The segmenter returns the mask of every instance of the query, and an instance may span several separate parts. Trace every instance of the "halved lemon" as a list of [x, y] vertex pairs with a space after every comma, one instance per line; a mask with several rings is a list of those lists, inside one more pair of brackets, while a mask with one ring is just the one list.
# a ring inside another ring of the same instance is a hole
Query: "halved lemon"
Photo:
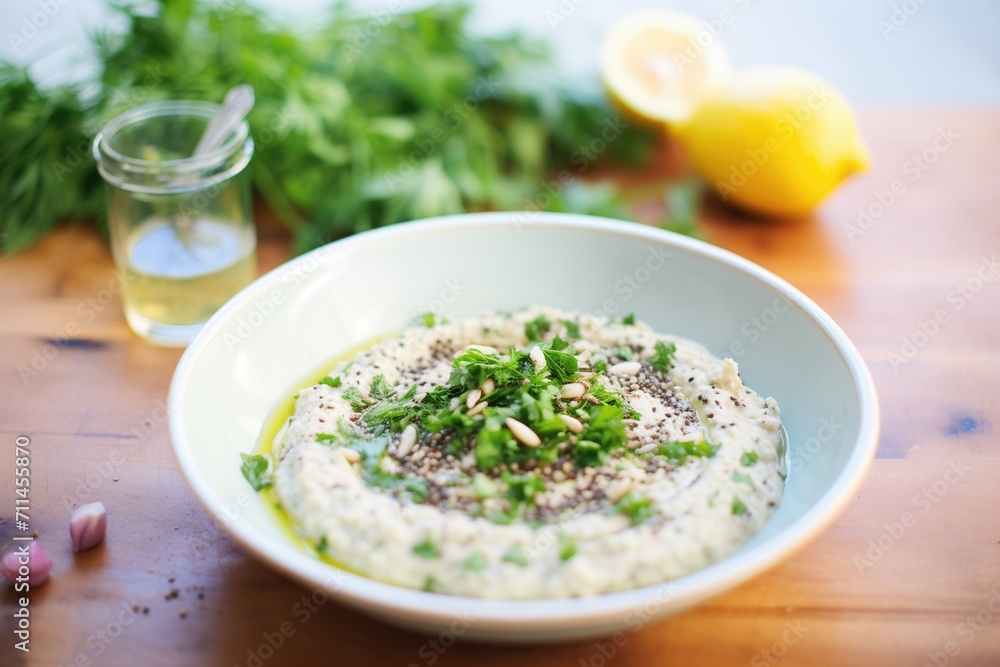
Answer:
[[632, 14], [617, 22], [605, 37], [600, 55], [601, 77], [611, 96], [630, 115], [651, 123], [681, 124], [689, 118], [700, 99], [710, 91], [728, 82], [731, 72], [729, 57], [720, 39], [695, 17], [671, 12], [652, 11]]

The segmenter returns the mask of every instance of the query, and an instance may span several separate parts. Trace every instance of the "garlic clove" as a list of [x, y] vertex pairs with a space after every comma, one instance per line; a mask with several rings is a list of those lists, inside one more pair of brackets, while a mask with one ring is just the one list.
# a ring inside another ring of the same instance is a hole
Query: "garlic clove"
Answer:
[[107, 528], [107, 510], [101, 502], [94, 502], [79, 507], [72, 514], [70, 525], [70, 533], [74, 549], [74, 553], [94, 547], [104, 539]]
[[26, 552], [21, 552], [19, 548], [4, 555], [0, 562], [0, 571], [5, 579], [11, 583], [27, 580], [29, 586], [39, 586], [47, 580], [52, 566], [52, 560], [42, 548], [37, 540], [31, 542]]

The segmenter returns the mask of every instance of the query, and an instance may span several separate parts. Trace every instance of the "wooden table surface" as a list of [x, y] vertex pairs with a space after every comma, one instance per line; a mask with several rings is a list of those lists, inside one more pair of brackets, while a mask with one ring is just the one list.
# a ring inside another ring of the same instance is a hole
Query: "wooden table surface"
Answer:
[[[522, 648], [450, 644], [450, 637], [428, 638], [396, 630], [328, 601], [305, 617], [293, 608], [312, 593], [267, 569], [243, 553], [213, 524], [189, 492], [173, 459], [163, 413], [168, 385], [180, 352], [147, 346], [126, 329], [106, 244], [83, 226], [67, 226], [28, 253], [0, 262], [0, 341], [3, 375], [0, 385], [0, 550], [12, 548], [14, 441], [22, 433], [31, 439], [31, 522], [54, 561], [50, 582], [31, 593], [31, 655], [14, 650], [10, 629], [15, 599], [9, 589], [1, 597], [0, 665], [62, 665], [399, 665], [555, 666], [652, 665], [1000, 665], [1000, 455], [993, 428], [1000, 428], [1000, 246], [999, 111], [952, 109], [863, 110], [860, 121], [875, 158], [872, 171], [851, 181], [805, 224], [783, 225], [744, 219], [709, 202], [702, 225], [707, 239], [759, 263], [805, 291], [835, 318], [858, 345], [874, 374], [882, 404], [883, 430], [877, 458], [853, 505], [820, 538], [777, 568], [687, 613], [650, 624], [611, 643], [590, 641]], [[73, 557], [66, 527], [72, 506], [101, 499], [111, 514], [108, 538], [101, 547]], [[263, 232], [259, 249], [262, 271], [287, 258], [289, 241], [278, 233]], [[291, 632], [275, 652], [265, 642], [285, 625]], [[859, 207], [872, 217], [859, 223]]]

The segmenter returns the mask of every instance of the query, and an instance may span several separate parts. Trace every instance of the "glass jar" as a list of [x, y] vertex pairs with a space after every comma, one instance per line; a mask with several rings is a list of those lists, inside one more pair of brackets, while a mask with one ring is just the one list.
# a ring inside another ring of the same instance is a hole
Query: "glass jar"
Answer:
[[108, 188], [108, 222], [113, 257], [121, 277], [125, 318], [139, 336], [161, 346], [182, 347], [190, 342], [213, 312], [256, 277], [256, 235], [253, 223], [248, 166], [255, 149], [248, 125], [244, 120], [219, 148], [197, 157], [191, 157], [205, 128], [221, 107], [217, 104], [194, 101], [164, 101], [141, 106], [112, 119], [95, 138], [92, 151]]

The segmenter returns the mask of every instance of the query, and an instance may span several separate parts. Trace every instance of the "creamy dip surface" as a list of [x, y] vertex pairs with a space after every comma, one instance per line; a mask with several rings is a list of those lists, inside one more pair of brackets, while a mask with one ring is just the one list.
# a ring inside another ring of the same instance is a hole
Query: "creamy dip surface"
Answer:
[[427, 321], [337, 364], [322, 382], [299, 390], [293, 414], [274, 439], [272, 479], [277, 497], [298, 531], [324, 555], [356, 572], [396, 585], [461, 596], [518, 599], [586, 596], [650, 585], [681, 576], [723, 559], [762, 527], [782, 498], [784, 474], [778, 405], [743, 386], [735, 361], [718, 359], [700, 344], [656, 332], [629, 317], [616, 321], [535, 306], [518, 313], [489, 313], [456, 322]]

